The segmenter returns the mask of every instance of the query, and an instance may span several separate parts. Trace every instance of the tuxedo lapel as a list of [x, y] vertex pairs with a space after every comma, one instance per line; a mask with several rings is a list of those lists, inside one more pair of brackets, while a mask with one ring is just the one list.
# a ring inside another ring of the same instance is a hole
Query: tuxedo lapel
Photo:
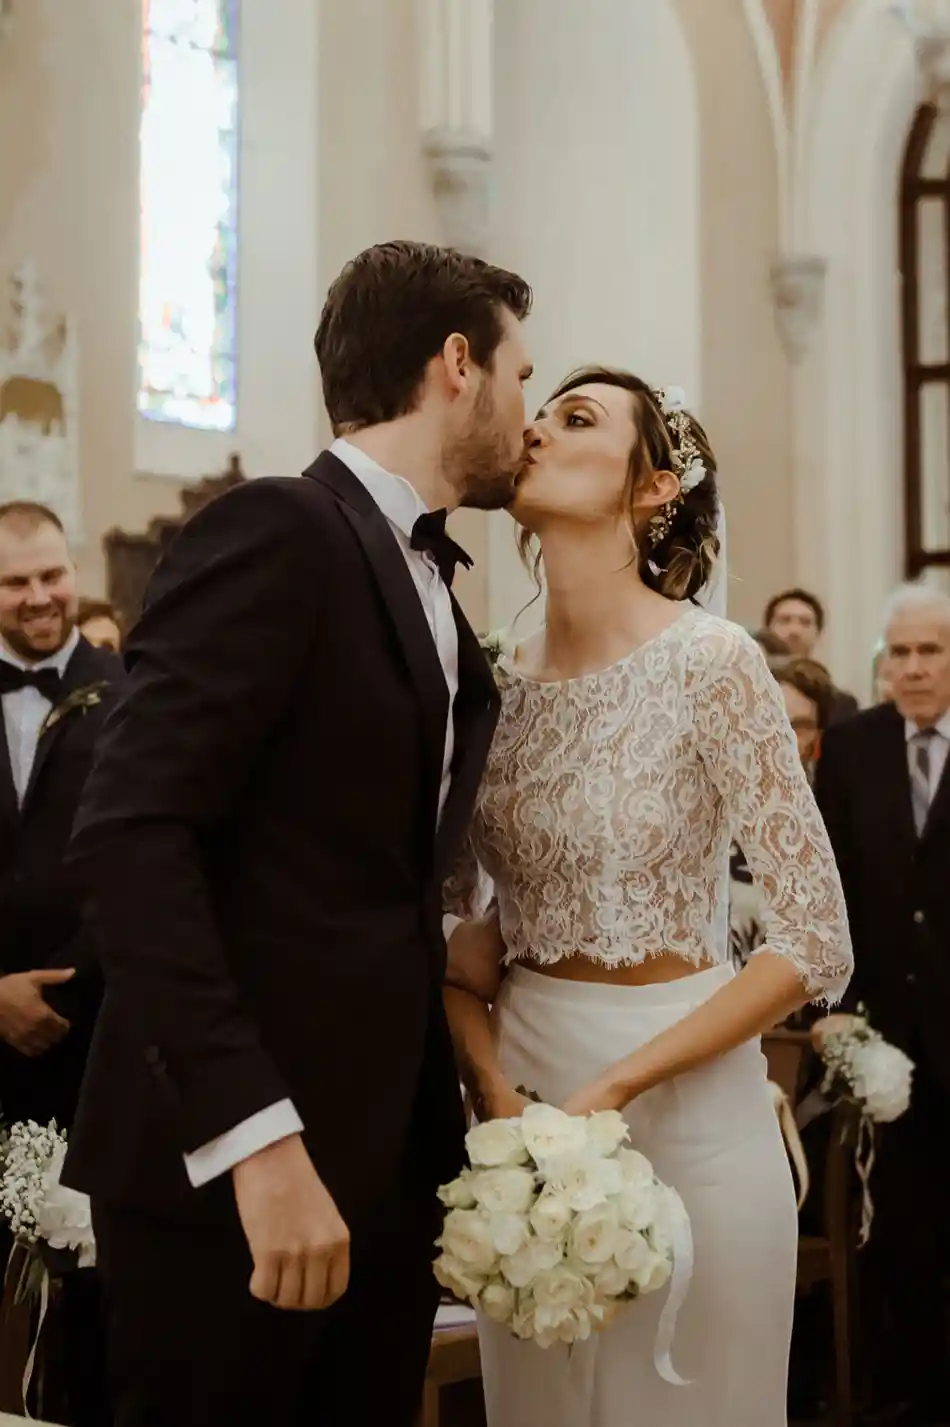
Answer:
[[459, 641], [459, 690], [455, 705], [455, 752], [450, 793], [442, 816], [437, 845], [437, 865], [441, 875], [447, 875], [453, 858], [464, 836], [472, 813], [497, 722], [500, 700], [492, 671], [475, 635], [454, 596], [452, 601]]
[[19, 808], [4, 720], [0, 715], [0, 840], [5, 837], [8, 829], [15, 825], [19, 817]]
[[[81, 639], [65, 669], [55, 707], [60, 707], [76, 690], [98, 682], [102, 676], [97, 652], [85, 639]], [[41, 776], [52, 751], [75, 717], [83, 717], [79, 711], [66, 715], [42, 731], [39, 738], [29, 779], [23, 800], [22, 813], [24, 817], [28, 812]]]
[[[915, 827], [904, 721], [895, 710], [881, 731], [881, 757], [876, 774], [879, 789], [883, 795], [888, 812], [888, 820], [902, 842], [914, 844], [918, 841]], [[873, 791], [875, 774], [869, 772], [870, 786]]]
[[358, 478], [332, 454], [325, 451], [304, 475], [328, 486], [340, 499], [342, 513], [361, 543], [405, 659], [419, 703], [423, 732], [424, 799], [434, 827], [438, 807], [449, 705], [448, 689], [436, 646], [417, 591], [403, 555], [384, 515]]
[[939, 784], [934, 792], [923, 834], [923, 840], [929, 839], [937, 829], [950, 819], [950, 755], [945, 761]]

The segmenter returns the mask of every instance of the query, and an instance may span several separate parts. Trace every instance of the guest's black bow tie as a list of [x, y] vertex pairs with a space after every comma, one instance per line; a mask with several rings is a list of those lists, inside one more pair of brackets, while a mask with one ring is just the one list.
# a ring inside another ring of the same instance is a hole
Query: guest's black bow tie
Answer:
[[413, 527], [410, 544], [413, 550], [428, 552], [432, 557], [446, 586], [451, 587], [457, 565], [461, 564], [466, 570], [473, 566], [473, 560], [446, 532], [447, 510], [442, 509], [419, 516]]
[[60, 691], [62, 680], [61, 676], [55, 668], [23, 669], [16, 667], [4, 660], [0, 660], [0, 696], [18, 691], [26, 687], [36, 688], [50, 703], [55, 704]]

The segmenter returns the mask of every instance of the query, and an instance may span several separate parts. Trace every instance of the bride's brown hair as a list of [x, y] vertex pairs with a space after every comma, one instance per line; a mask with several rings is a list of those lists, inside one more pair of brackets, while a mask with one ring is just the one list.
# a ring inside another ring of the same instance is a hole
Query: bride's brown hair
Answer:
[[[672, 600], [693, 599], [710, 579], [720, 547], [717, 531], [719, 505], [716, 482], [717, 464], [705, 430], [696, 418], [689, 414], [689, 432], [705, 468], [704, 479], [671, 504], [668, 527], [657, 543], [651, 543], [647, 520], [634, 527], [639, 573], [645, 585]], [[634, 399], [638, 435], [630, 453], [624, 499], [632, 520], [632, 496], [657, 471], [676, 471], [676, 442], [652, 388], [644, 380], [622, 369], [590, 365], [573, 371], [557, 387], [549, 400], [555, 400], [582, 386], [593, 384], [609, 385], [629, 391]], [[521, 556], [540, 586], [541, 550], [531, 554], [531, 534], [523, 529], [518, 537]]]

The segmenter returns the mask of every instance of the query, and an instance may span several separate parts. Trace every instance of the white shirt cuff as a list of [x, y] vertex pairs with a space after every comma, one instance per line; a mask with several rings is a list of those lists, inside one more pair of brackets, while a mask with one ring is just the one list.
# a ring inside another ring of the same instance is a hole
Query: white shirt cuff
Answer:
[[304, 1126], [291, 1101], [286, 1099], [256, 1113], [215, 1139], [184, 1156], [187, 1175], [194, 1188], [199, 1188], [227, 1173], [237, 1165], [272, 1144], [302, 1131]]
[[444, 938], [447, 944], [456, 929], [463, 923], [463, 919], [451, 914], [446, 914], [443, 918], [443, 932]]

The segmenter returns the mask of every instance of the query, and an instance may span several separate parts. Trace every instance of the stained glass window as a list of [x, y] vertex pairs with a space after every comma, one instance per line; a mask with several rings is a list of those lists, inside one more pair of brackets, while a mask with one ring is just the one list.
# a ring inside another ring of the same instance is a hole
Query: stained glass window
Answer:
[[236, 422], [237, 376], [238, 136], [238, 0], [143, 0], [143, 85], [140, 139], [141, 265], [140, 269], [138, 410], [147, 418], [218, 431], [233, 430]]

